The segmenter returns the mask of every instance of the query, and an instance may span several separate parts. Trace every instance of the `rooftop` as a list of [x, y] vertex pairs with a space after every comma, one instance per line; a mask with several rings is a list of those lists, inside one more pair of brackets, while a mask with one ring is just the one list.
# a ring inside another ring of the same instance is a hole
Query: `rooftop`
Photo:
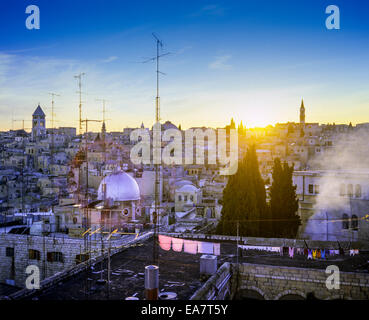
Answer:
[[[107, 279], [107, 262], [98, 263], [89, 271], [82, 272], [48, 289], [39, 292], [33, 299], [46, 300], [103, 300], [107, 299], [116, 300], [123, 300], [127, 297], [134, 296], [144, 300], [144, 267], [152, 263], [152, 238], [136, 246], [125, 250], [113, 256], [111, 260], [111, 279], [109, 295], [106, 283], [100, 285], [97, 280], [101, 278]], [[175, 292], [178, 299], [189, 299], [204, 283], [200, 281], [199, 264], [201, 254], [190, 254], [182, 252], [166, 251], [159, 248], [159, 265], [160, 269], [159, 282], [159, 292]], [[238, 258], [239, 263], [246, 263], [303, 268], [326, 269], [327, 265], [336, 264], [343, 272], [359, 272], [368, 273], [369, 252], [362, 252], [358, 255], [351, 257], [347, 254], [343, 256], [330, 256], [325, 260], [308, 260], [302, 255], [295, 255], [293, 259], [286, 256], [281, 256], [277, 253], [253, 250], [246, 250]], [[232, 241], [211, 241], [215, 242], [221, 242], [221, 254], [218, 258], [218, 267], [227, 262], [236, 262], [236, 243]]]

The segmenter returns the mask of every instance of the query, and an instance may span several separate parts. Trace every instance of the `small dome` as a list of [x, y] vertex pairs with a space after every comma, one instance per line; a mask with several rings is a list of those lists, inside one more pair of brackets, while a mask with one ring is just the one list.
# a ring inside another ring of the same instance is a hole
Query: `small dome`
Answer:
[[113, 173], [108, 176], [104, 177], [99, 186], [98, 191], [98, 199], [102, 201], [104, 197], [103, 192], [103, 184], [106, 183], [106, 199], [110, 198], [116, 201], [125, 201], [140, 200], [140, 191], [137, 183], [134, 178], [122, 171], [118, 171], [120, 172]]
[[191, 193], [193, 192], [197, 192], [198, 190], [195, 186], [191, 185], [189, 185], [187, 184], [176, 190], [178, 192], [187, 192]]

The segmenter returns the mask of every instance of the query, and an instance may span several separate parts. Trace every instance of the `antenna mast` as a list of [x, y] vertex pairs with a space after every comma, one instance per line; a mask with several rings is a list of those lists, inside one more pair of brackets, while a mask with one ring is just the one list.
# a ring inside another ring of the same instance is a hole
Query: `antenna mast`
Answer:
[[[51, 110], [51, 165], [55, 164], [54, 163], [54, 100], [55, 96], [59, 96], [61, 95], [52, 92], [48, 94], [50, 94], [52, 99]], [[52, 191], [54, 191], [54, 180], [51, 176]], [[52, 212], [54, 212], [54, 201], [52, 201]]]
[[86, 74], [85, 73], [81, 73], [79, 74], [74, 76], [74, 78], [78, 79], [79, 92], [78, 90], [77, 93], [79, 93], [79, 134], [83, 134], [82, 129], [82, 88], [82, 76]]

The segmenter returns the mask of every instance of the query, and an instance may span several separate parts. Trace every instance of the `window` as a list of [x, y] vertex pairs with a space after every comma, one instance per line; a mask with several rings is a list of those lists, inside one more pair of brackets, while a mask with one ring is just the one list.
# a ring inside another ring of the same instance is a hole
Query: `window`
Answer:
[[193, 195], [190, 195], [190, 199], [193, 203], [194, 198]]
[[47, 255], [47, 261], [50, 262], [63, 262], [63, 254], [60, 252], [48, 252]]
[[77, 265], [78, 264], [79, 264], [88, 260], [89, 260], [89, 255], [87, 254], [79, 254], [77, 255], [76, 256], [75, 260]]
[[359, 230], [358, 229], [358, 217], [356, 215], [352, 215], [351, 222], [351, 229], [355, 231]]
[[342, 184], [340, 186], [340, 191], [339, 192], [340, 196], [344, 196], [345, 194], [345, 186], [346, 185]]
[[353, 185], [351, 184], [350, 183], [347, 187], [347, 194], [349, 197], [353, 197]]
[[310, 194], [313, 194], [314, 190], [313, 192], [313, 185], [311, 184], [309, 184], [308, 189]]
[[188, 200], [188, 196], [186, 194], [184, 197], [184, 201], [187, 201]]
[[6, 256], [9, 257], [14, 257], [14, 248], [10, 247], [7, 247], [6, 250]]
[[178, 201], [182, 201], [182, 196], [180, 194], [178, 197]]
[[314, 187], [315, 189], [315, 193], [318, 194], [319, 194], [319, 185], [315, 185]]
[[29, 249], [29, 259], [38, 260], [40, 260], [40, 251], [31, 249]]
[[349, 219], [347, 214], [343, 214], [342, 219], [342, 229], [346, 229], [345, 230], [349, 229]]
[[73, 224], [77, 224], [77, 217], [73, 217]]
[[362, 194], [362, 192], [361, 185], [357, 184], [355, 187], [355, 197], [357, 198], [361, 198]]

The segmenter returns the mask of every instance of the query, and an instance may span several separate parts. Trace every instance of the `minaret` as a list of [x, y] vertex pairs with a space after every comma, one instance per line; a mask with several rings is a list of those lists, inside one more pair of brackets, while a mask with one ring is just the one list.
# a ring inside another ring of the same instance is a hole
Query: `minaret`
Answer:
[[300, 123], [301, 125], [305, 125], [305, 109], [303, 99], [302, 100], [300, 110]]

